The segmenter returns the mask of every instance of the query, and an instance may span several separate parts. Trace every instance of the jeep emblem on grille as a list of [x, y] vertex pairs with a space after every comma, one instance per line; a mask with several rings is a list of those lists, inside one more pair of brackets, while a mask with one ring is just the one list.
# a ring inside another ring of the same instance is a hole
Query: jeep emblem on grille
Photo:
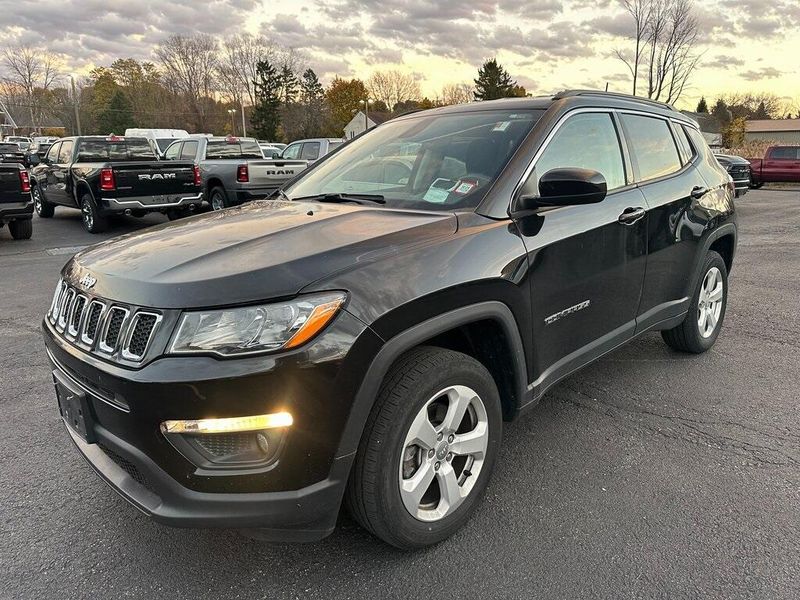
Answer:
[[86, 289], [89, 289], [93, 287], [97, 281], [92, 275], [86, 274], [79, 281], [79, 285]]

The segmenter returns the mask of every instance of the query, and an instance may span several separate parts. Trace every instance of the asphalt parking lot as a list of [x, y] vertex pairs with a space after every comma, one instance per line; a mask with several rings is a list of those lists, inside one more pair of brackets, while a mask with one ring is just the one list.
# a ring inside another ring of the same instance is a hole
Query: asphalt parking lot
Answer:
[[[39, 328], [62, 265], [77, 248], [104, 239], [83, 232], [78, 212], [60, 208], [54, 220], [35, 219], [33, 240], [13, 243], [6, 229], [0, 230], [0, 561], [1, 598], [413, 598], [800, 598], [800, 191], [759, 190], [738, 201], [740, 236], [724, 329], [713, 351], [698, 357], [673, 354], [655, 333], [646, 336], [557, 385], [534, 411], [506, 428], [502, 453], [485, 500], [468, 526], [443, 544], [423, 552], [401, 553], [381, 544], [343, 514], [336, 532], [321, 543], [302, 545], [271, 545], [247, 539], [232, 531], [177, 530], [155, 525], [124, 502], [93, 473], [69, 443], [58, 415]], [[144, 220], [123, 219], [108, 237], [166, 220], [152, 215]]]

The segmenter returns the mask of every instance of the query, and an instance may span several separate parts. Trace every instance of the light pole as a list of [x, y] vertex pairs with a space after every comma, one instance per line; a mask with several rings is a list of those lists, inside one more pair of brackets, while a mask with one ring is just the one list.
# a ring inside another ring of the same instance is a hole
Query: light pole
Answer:
[[70, 73], [71, 86], [76, 124], [77, 130], [77, 135], [80, 136], [82, 135], [80, 118], [78, 104], [74, 75]]
[[241, 114], [243, 133], [243, 137], [247, 137], [246, 127], [245, 116], [243, 101], [241, 103], [240, 101], [241, 110]]
[[368, 129], [368, 122], [369, 124], [368, 111], [369, 99], [367, 98], [360, 101], [360, 104], [364, 106], [365, 112], [365, 133]]
[[227, 110], [228, 113], [231, 117], [232, 130], [232, 134], [235, 138], [236, 134], [236, 128], [234, 115], [236, 114], [237, 110], [232, 108]]

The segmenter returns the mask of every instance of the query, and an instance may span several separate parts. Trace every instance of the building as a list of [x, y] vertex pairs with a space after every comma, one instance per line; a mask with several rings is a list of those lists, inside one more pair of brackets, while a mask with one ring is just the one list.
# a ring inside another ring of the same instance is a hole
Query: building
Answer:
[[698, 124], [701, 132], [706, 142], [712, 149], [722, 147], [722, 138], [719, 124], [715, 118], [708, 113], [700, 113], [689, 111], [680, 111], [685, 115], [695, 120]]
[[370, 129], [390, 119], [392, 115], [387, 112], [369, 112], [367, 117], [363, 111], [359, 110], [355, 114], [349, 123], [344, 127], [344, 135], [345, 139], [351, 139], [362, 133], [367, 129]]
[[768, 120], [749, 120], [746, 124], [745, 141], [770, 141], [787, 144], [796, 144], [800, 145], [800, 119], [772, 119]]
[[42, 112], [33, 123], [31, 110], [22, 106], [5, 103], [0, 100], [0, 136], [19, 135], [39, 135], [44, 134], [62, 136], [66, 134], [66, 129], [63, 122], [58, 117]]
[[0, 139], [8, 135], [13, 135], [15, 130], [17, 129], [17, 125], [13, 117], [10, 112], [6, 107], [4, 103], [0, 99]]

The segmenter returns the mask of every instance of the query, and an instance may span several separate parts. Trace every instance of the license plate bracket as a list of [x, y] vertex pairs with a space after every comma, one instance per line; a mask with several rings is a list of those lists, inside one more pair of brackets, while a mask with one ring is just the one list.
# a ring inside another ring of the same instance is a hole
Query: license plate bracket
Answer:
[[96, 443], [96, 439], [88, 400], [85, 392], [73, 383], [61, 373], [53, 370], [53, 379], [60, 413], [68, 427], [88, 443]]

